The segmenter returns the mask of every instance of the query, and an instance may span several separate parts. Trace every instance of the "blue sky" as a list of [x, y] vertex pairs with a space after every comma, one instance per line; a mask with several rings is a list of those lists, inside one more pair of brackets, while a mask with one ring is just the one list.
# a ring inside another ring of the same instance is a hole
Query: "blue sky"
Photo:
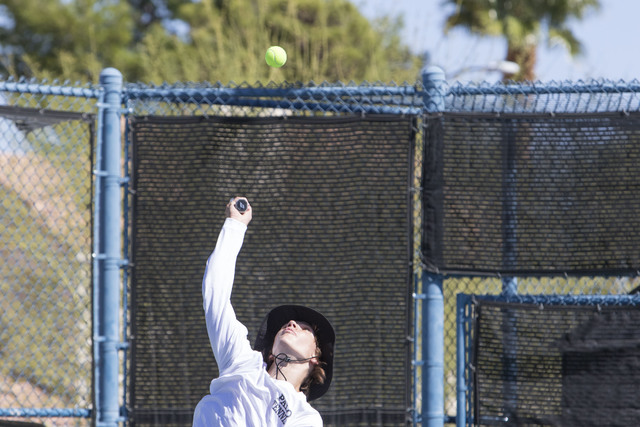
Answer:
[[[555, 81], [600, 79], [629, 82], [640, 79], [640, 24], [637, 19], [640, 14], [640, 0], [600, 0], [601, 10], [591, 12], [581, 21], [570, 22], [569, 26], [583, 45], [583, 55], [572, 59], [563, 46], [539, 47], [538, 60], [536, 69], [537, 79], [543, 82]], [[448, 10], [442, 6], [442, 0], [352, 0], [365, 16], [372, 19], [381, 15], [402, 16], [404, 21], [403, 39], [414, 53], [429, 52], [431, 63], [443, 68], [449, 77], [466, 67], [481, 67], [487, 64], [504, 59], [506, 48], [504, 40], [497, 38], [478, 38], [461, 29], [450, 32], [446, 37], [443, 33], [444, 20]], [[475, 80], [497, 81], [502, 77], [499, 73], [485, 71], [459, 74], [457, 79], [462, 81]]]

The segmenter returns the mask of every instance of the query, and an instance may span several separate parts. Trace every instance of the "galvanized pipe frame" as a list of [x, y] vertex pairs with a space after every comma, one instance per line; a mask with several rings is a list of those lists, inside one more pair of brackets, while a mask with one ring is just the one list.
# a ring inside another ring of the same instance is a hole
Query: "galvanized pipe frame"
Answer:
[[498, 295], [474, 295], [458, 293], [456, 303], [456, 397], [457, 409], [455, 421], [456, 427], [463, 427], [476, 424], [472, 404], [474, 390], [471, 378], [473, 368], [470, 364], [470, 358], [473, 351], [471, 337], [474, 319], [472, 307], [475, 301], [480, 301], [500, 302], [541, 306], [593, 306], [597, 307], [612, 306], [640, 306], [640, 294], [608, 295], [577, 295], [573, 294], [535, 295], [502, 294]]
[[[83, 88], [60, 85], [45, 85], [28, 82], [0, 82], [0, 92], [33, 94], [98, 99], [97, 169], [95, 173], [94, 278], [95, 309], [94, 313], [95, 373], [96, 408], [50, 409], [0, 409], [0, 416], [37, 417], [94, 417], [100, 426], [111, 426], [126, 421], [126, 413], [118, 401], [120, 397], [118, 373], [121, 364], [118, 353], [127, 348], [126, 339], [120, 343], [119, 320], [121, 279], [120, 270], [127, 265], [127, 254], [122, 255], [121, 242], [127, 231], [120, 228], [120, 218], [127, 215], [127, 204], [122, 199], [121, 191], [128, 181], [122, 174], [119, 157], [122, 152], [121, 117], [124, 112], [122, 106], [133, 100], [240, 106], [345, 114], [395, 114], [412, 115], [435, 114], [463, 109], [450, 101], [464, 97], [573, 96], [620, 96], [617, 103], [596, 103], [593, 109], [619, 112], [640, 111], [640, 83], [591, 82], [578, 84], [462, 86], [449, 86], [442, 70], [433, 67], [423, 70], [422, 86], [333, 86], [266, 88], [229, 87], [177, 88], [142, 87], [123, 84], [122, 76], [117, 70], [109, 68], [101, 73], [100, 86]], [[422, 361], [414, 355], [414, 366], [423, 366], [422, 385], [422, 409], [413, 421], [426, 426], [444, 425], [445, 419], [443, 401], [443, 324], [442, 275], [423, 274], [422, 293], [415, 293], [416, 301], [422, 301], [422, 325], [414, 324], [415, 337], [422, 333]], [[505, 111], [504, 104], [472, 104], [478, 111], [499, 113]], [[541, 110], [550, 113], [567, 112], [566, 104], [561, 108], [546, 105]], [[608, 300], [603, 296], [581, 296], [590, 301]], [[528, 297], [513, 295], [520, 302], [526, 302]], [[624, 297], [616, 297], [616, 301], [623, 303]]]
[[[51, 96], [69, 98], [78, 98], [96, 101], [95, 108], [99, 111], [103, 92], [103, 88], [96, 86], [79, 87], [70, 85], [50, 85], [42, 83], [36, 83], [32, 81], [27, 82], [22, 80], [18, 81], [10, 81], [0, 81], [0, 93], [23, 95], [36, 95], [44, 97]], [[0, 417], [31, 418], [90, 418], [96, 413], [90, 408], [0, 408]]]

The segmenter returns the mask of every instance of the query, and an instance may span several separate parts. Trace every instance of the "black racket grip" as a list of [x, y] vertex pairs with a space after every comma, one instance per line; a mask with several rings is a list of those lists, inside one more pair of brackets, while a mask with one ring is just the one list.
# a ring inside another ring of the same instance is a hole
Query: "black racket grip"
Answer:
[[248, 208], [248, 203], [246, 199], [238, 199], [235, 203], [235, 207], [242, 215]]

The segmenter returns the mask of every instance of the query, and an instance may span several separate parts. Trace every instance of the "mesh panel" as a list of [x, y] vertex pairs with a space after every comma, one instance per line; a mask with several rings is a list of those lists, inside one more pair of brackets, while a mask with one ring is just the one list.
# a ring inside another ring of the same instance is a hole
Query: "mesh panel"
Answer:
[[[92, 385], [91, 381], [92, 345], [91, 314], [91, 174], [93, 135], [93, 118], [89, 115], [51, 110], [0, 106], [0, 252], [0, 376], [0, 408], [28, 408], [35, 418], [39, 408], [48, 408], [49, 412], [63, 417], [70, 412], [69, 408], [86, 408], [91, 406]], [[64, 423], [65, 419], [54, 417], [47, 422], [51, 425]], [[87, 420], [66, 421], [86, 426]]]
[[425, 217], [423, 248], [426, 264], [434, 271], [497, 272], [511, 274], [580, 273], [624, 274], [640, 269], [640, 200], [637, 196], [640, 189], [640, 115], [596, 115], [530, 116], [513, 114], [494, 116], [445, 114], [428, 120], [426, 133], [427, 147], [424, 165]]
[[264, 315], [274, 305], [290, 303], [308, 305], [324, 313], [333, 322], [337, 335], [333, 383], [328, 393], [313, 403], [328, 424], [402, 424], [408, 407], [409, 347], [407, 343], [411, 265], [410, 189], [414, 119], [371, 115], [365, 118], [266, 119], [137, 117], [133, 122], [135, 188], [133, 297], [132, 318], [134, 332], [130, 406], [134, 422], [190, 424], [192, 411], [217, 373], [206, 332], [201, 299], [201, 282], [207, 257], [213, 249], [224, 215], [224, 206], [232, 195], [247, 195], [255, 213], [238, 260], [232, 303], [238, 317], [248, 328], [251, 342]]
[[640, 402], [637, 398], [637, 385], [640, 380], [640, 333], [636, 326], [640, 320], [640, 306], [572, 306], [520, 304], [480, 301], [476, 303], [474, 370], [475, 418], [477, 425], [621, 426], [638, 425], [640, 421]]

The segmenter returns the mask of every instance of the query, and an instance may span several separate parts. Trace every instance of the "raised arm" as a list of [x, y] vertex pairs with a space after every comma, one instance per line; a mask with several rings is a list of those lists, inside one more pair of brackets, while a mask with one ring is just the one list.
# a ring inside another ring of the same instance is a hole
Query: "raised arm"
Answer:
[[247, 226], [252, 218], [252, 210], [247, 201], [247, 210], [241, 214], [235, 206], [238, 197], [230, 201], [226, 209], [227, 218], [218, 237], [215, 249], [208, 259], [202, 286], [203, 300], [207, 329], [211, 345], [221, 374], [235, 363], [243, 360], [242, 355], [250, 353], [251, 349], [247, 336], [247, 329], [237, 319], [230, 300], [235, 274], [236, 260], [242, 245]]

